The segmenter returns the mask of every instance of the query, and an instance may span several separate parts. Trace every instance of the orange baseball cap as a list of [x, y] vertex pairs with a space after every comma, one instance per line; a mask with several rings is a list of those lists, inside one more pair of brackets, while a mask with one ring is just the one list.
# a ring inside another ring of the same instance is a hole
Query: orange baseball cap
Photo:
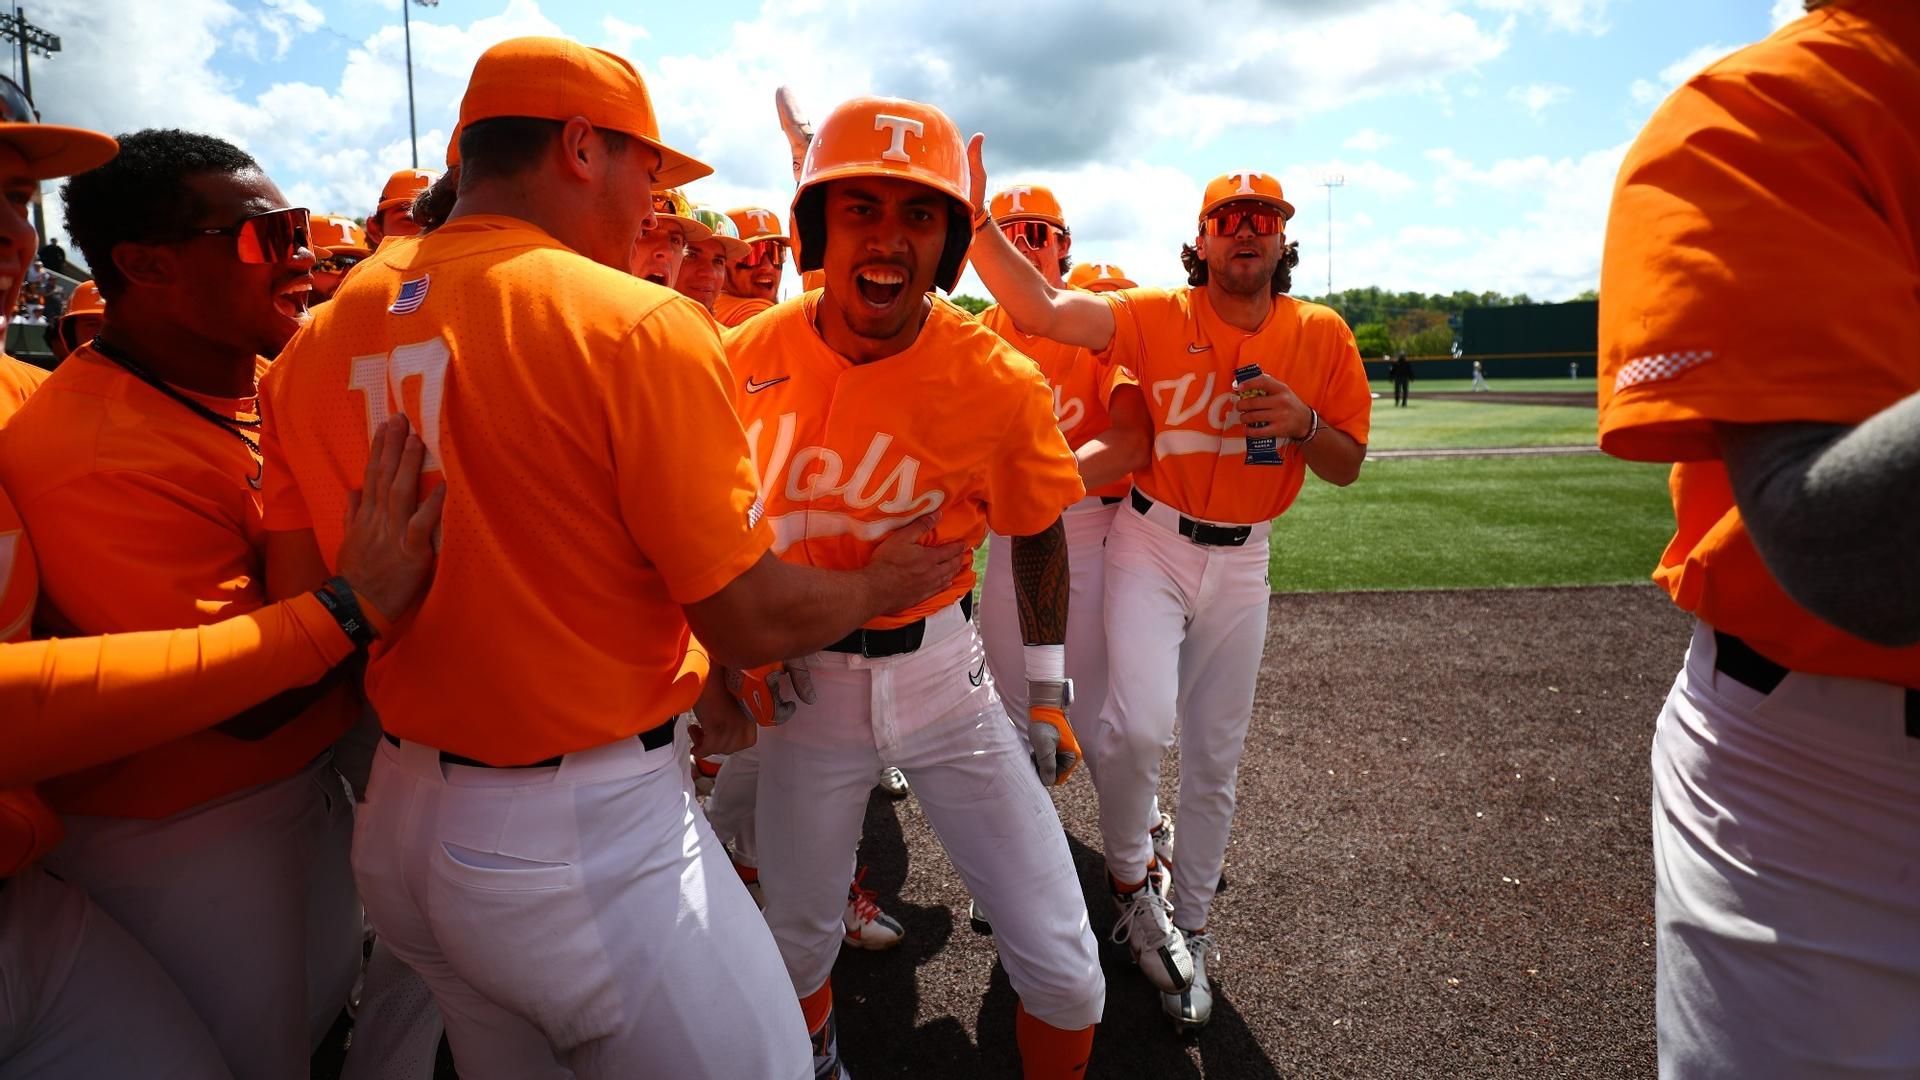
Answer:
[[1228, 203], [1242, 201], [1262, 202], [1278, 208], [1284, 220], [1290, 220], [1296, 209], [1285, 199], [1279, 179], [1269, 174], [1250, 172], [1237, 172], [1217, 177], [1207, 185], [1199, 218], [1203, 220], [1217, 208]]
[[726, 211], [727, 215], [733, 222], [742, 240], [749, 244], [764, 240], [775, 240], [791, 244], [789, 236], [780, 232], [781, 220], [773, 211], [759, 207], [739, 207]]
[[310, 245], [318, 258], [344, 253], [364, 257], [371, 253], [371, 248], [361, 227], [350, 218], [338, 215], [314, 215], [310, 216]]
[[559, 38], [525, 37], [506, 40], [486, 50], [476, 63], [460, 106], [459, 120], [448, 148], [448, 166], [457, 165], [460, 132], [470, 123], [501, 117], [526, 117], [562, 121], [578, 116], [597, 127], [623, 132], [657, 151], [663, 160], [653, 179], [661, 187], [679, 186], [712, 173], [711, 167], [663, 143], [649, 92], [632, 63], [613, 53]]
[[1038, 220], [1062, 229], [1066, 227], [1059, 203], [1049, 188], [1041, 185], [1018, 185], [1009, 187], [995, 194], [990, 201], [989, 212], [996, 222], [1008, 222], [1028, 220]]
[[93, 169], [111, 160], [118, 152], [118, 141], [102, 133], [80, 128], [41, 124], [38, 113], [24, 92], [11, 80], [0, 76], [0, 142], [13, 147], [25, 161], [27, 178], [43, 180], [67, 176]]
[[410, 169], [395, 171], [386, 182], [376, 207], [376, 214], [397, 206], [410, 206], [419, 192], [426, 190], [441, 174], [432, 170]]
[[69, 300], [63, 316], [85, 315], [89, 314], [104, 315], [105, 309], [105, 302], [93, 280], [88, 280], [76, 286]]
[[1074, 265], [1067, 278], [1067, 284], [1072, 287], [1098, 292], [1137, 287], [1137, 283], [1126, 277], [1125, 272], [1118, 265], [1101, 263], [1082, 263]]

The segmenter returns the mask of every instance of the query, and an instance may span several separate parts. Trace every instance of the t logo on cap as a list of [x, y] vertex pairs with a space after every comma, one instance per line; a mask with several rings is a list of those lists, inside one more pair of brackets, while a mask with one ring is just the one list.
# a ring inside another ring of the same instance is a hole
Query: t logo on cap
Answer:
[[770, 212], [760, 209], [753, 209], [747, 212], [756, 230], [765, 231], [772, 229], [775, 219]]
[[921, 121], [885, 113], [875, 114], [874, 131], [886, 130], [892, 134], [889, 148], [881, 153], [883, 159], [910, 163], [911, 159], [905, 148], [905, 139], [909, 133], [917, 137], [924, 137], [925, 127]]
[[1262, 174], [1256, 173], [1231, 173], [1231, 178], [1239, 181], [1238, 193], [1251, 195], [1256, 193], [1252, 186], [1253, 181], [1261, 178]]
[[1010, 199], [1012, 212], [1020, 212], [1024, 209], [1022, 201], [1023, 197], [1031, 193], [1033, 188], [1024, 185], [1007, 189], [1006, 193]]

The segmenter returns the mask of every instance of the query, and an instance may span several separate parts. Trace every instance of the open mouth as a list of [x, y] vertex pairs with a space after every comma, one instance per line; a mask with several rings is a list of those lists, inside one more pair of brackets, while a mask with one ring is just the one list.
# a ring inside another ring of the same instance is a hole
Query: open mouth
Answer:
[[1235, 260], [1247, 259], [1250, 260], [1258, 260], [1260, 256], [1260, 252], [1257, 248], [1249, 247], [1240, 247], [1233, 250], [1230, 257]]
[[282, 287], [274, 296], [274, 306], [279, 313], [288, 318], [297, 321], [304, 320], [307, 316], [313, 285], [310, 279], [303, 276]]
[[901, 297], [907, 287], [908, 275], [903, 269], [891, 266], [876, 266], [863, 269], [855, 273], [855, 281], [862, 300], [873, 309], [884, 309], [892, 307]]
[[671, 287], [665, 273], [656, 271], [645, 275], [644, 280], [666, 287]]

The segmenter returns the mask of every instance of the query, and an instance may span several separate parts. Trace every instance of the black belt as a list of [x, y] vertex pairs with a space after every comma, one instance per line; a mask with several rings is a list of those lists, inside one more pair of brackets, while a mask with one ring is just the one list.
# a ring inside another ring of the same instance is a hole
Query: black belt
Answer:
[[[1727, 632], [1715, 630], [1716, 655], [1715, 670], [1763, 695], [1773, 693], [1791, 670], [1763, 656], [1741, 639]], [[1920, 690], [1908, 689], [1905, 693], [1905, 732], [1908, 737], [1920, 739]]]
[[[927, 621], [923, 618], [896, 628], [881, 630], [857, 629], [838, 641], [825, 647], [822, 651], [853, 654], [869, 658], [880, 658], [904, 654], [917, 650], [923, 643]], [[972, 613], [972, 595], [964, 593], [959, 602], [963, 618], [970, 620]]]
[[[488, 769], [517, 768], [549, 768], [561, 765], [565, 755], [556, 756], [538, 761], [509, 766], [495, 765], [443, 750], [439, 752], [440, 763]], [[639, 733], [636, 737], [644, 750], [656, 750], [672, 743], [678, 717], [675, 716], [651, 729]], [[396, 746], [401, 745], [401, 739], [389, 733], [383, 733], [385, 740]]]
[[[1197, 521], [1181, 514], [1178, 529], [1181, 536], [1190, 540], [1197, 545], [1217, 547], [1235, 547], [1244, 546], [1252, 534], [1253, 526], [1221, 526]], [[1144, 517], [1155, 504], [1136, 488], [1131, 493], [1131, 504], [1134, 510]]]
[[1120, 496], [1100, 496], [1101, 503], [1104, 505], [1114, 505], [1120, 503], [1124, 497]]

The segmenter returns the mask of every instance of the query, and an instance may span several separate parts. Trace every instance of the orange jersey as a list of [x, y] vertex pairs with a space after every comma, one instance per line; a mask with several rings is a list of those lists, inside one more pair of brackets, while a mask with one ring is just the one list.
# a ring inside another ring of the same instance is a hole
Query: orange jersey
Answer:
[[395, 410], [404, 410], [430, 450], [426, 464], [448, 487], [435, 580], [396, 643], [374, 654], [367, 677], [368, 693], [391, 734], [497, 765], [521, 764], [605, 744], [655, 726], [693, 704], [706, 668], [689, 658], [690, 633], [681, 607], [717, 593], [764, 555], [769, 544], [714, 322], [696, 302], [579, 256], [534, 226], [506, 216], [463, 217], [365, 264], [291, 342], [262, 388], [269, 435], [268, 526], [280, 530], [312, 528], [330, 561], [339, 546], [348, 491], [361, 481], [372, 431]]
[[[263, 606], [261, 463], [233, 432], [197, 415], [85, 346], [72, 353], [0, 433], [0, 478], [33, 539], [40, 580], [39, 626], [54, 632], [81, 636], [197, 626], [248, 612]], [[343, 682], [277, 731], [249, 740], [209, 730], [170, 740], [123, 759], [49, 782], [41, 790], [62, 812], [145, 818], [166, 817], [223, 795], [295, 774], [348, 729], [360, 711], [358, 693]], [[223, 415], [245, 419], [252, 402], [199, 397], [201, 405]]]
[[[741, 420], [745, 423], [778, 554], [790, 561], [841, 570], [865, 566], [878, 543], [893, 530], [937, 508], [942, 515], [929, 543], [964, 542], [977, 548], [989, 527], [1004, 536], [1040, 533], [1084, 494], [1072, 454], [1053, 419], [1052, 395], [1034, 364], [958, 309], [937, 300], [913, 345], [899, 354], [857, 366], [833, 351], [819, 335], [813, 317], [821, 294], [809, 292], [725, 334]], [[866, 625], [878, 629], [900, 626], [954, 603], [973, 588], [975, 574], [969, 565], [941, 593], [909, 609], [874, 619]]]
[[1609, 217], [1601, 287], [1599, 413], [1601, 448], [1622, 458], [1678, 462], [1670, 484], [1678, 528], [1654, 575], [1680, 606], [1788, 668], [1817, 674], [1874, 679], [1920, 689], [1920, 647], [1878, 647], [1825, 623], [1793, 602], [1763, 565], [1734, 501], [1713, 424], [1814, 421], [1852, 426], [1920, 389], [1920, 162], [1920, 7], [1892, 0], [1862, 0], [1821, 9], [1698, 74], [1661, 106], [1622, 164]]
[[[1138, 380], [1124, 366], [1114, 361], [1111, 352], [1097, 354], [1083, 348], [1020, 332], [1002, 306], [994, 305], [982, 312], [978, 320], [1036, 363], [1053, 390], [1055, 418], [1070, 447], [1076, 450], [1113, 426], [1108, 405], [1117, 386], [1138, 384]], [[1113, 497], [1125, 495], [1131, 482], [1124, 478], [1088, 494]]]
[[0, 424], [4, 424], [9, 416], [21, 406], [32, 392], [45, 381], [51, 373], [0, 352]]
[[1275, 297], [1271, 314], [1259, 330], [1251, 334], [1223, 321], [1212, 309], [1204, 288], [1183, 288], [1167, 291], [1139, 287], [1101, 294], [1112, 306], [1117, 330], [1106, 357], [1136, 375], [1145, 393], [1154, 434], [1151, 458], [1133, 479], [1143, 493], [1196, 519], [1241, 525], [1269, 521], [1289, 508], [1304, 482], [1305, 461], [1298, 448], [1282, 440], [1283, 466], [1245, 464], [1245, 431], [1235, 406], [1234, 372], [1238, 366], [1257, 363], [1264, 372], [1287, 384], [1303, 402], [1320, 413], [1322, 425], [1339, 429], [1364, 445], [1368, 440], [1372, 397], [1351, 330], [1333, 309], [1284, 296]]
[[774, 301], [755, 297], [743, 297], [723, 292], [717, 297], [712, 313], [713, 317], [724, 327], [736, 326], [750, 318], [774, 306]]

